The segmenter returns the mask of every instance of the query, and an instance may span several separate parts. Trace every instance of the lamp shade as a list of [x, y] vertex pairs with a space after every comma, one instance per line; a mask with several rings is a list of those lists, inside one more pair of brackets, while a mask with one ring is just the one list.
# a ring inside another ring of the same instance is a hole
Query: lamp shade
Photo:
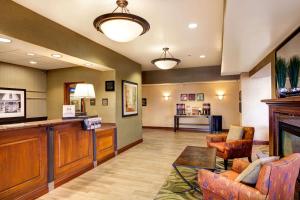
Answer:
[[95, 98], [95, 93], [93, 84], [79, 83], [81, 84], [77, 84], [75, 89], [74, 96], [74, 97], [85, 98]]
[[112, 40], [119, 42], [128, 42], [135, 39], [136, 38], [140, 35], [141, 35], [143, 31], [143, 27], [140, 24], [130, 20], [122, 19], [117, 19], [113, 20], [110, 20], [105, 22], [101, 25], [101, 29], [106, 36]]
[[163, 60], [159, 60], [154, 63], [158, 68], [165, 70], [170, 69], [176, 66], [178, 63], [176, 60], [173, 60], [169, 59], [171, 60], [165, 59], [161, 59]]

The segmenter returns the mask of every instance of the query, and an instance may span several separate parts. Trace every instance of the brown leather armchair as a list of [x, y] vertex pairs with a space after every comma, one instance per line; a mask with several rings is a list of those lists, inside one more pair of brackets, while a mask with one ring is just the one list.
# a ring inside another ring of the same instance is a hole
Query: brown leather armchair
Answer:
[[227, 134], [209, 135], [206, 137], [207, 141], [207, 146], [210, 147], [215, 147], [217, 150], [217, 156], [223, 158], [224, 160], [224, 164], [225, 170], [227, 170], [228, 164], [228, 159], [230, 159], [248, 157], [249, 162], [252, 162], [251, 158], [253, 141], [254, 135], [255, 130], [254, 127], [244, 127], [243, 130], [244, 132], [242, 140], [238, 140], [226, 142]]

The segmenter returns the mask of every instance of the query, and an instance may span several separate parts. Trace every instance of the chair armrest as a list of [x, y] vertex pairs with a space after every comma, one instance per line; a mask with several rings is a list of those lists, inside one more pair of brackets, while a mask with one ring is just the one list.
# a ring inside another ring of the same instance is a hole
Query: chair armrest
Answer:
[[210, 199], [207, 197], [218, 197], [224, 199], [246, 199], [257, 200], [264, 199], [267, 197], [266, 196], [262, 194], [257, 190], [256, 189], [238, 182], [236, 182], [225, 177], [219, 174], [216, 174], [207, 170], [199, 170], [198, 175], [198, 180], [199, 186], [200, 186], [203, 193], [204, 199]]
[[233, 161], [232, 170], [240, 174], [240, 173], [246, 169], [250, 163], [248, 161], [240, 159], [234, 159]]
[[216, 134], [211, 134], [206, 136], [207, 143], [221, 142], [225, 142], [227, 137], [227, 134], [220, 134], [214, 135]]

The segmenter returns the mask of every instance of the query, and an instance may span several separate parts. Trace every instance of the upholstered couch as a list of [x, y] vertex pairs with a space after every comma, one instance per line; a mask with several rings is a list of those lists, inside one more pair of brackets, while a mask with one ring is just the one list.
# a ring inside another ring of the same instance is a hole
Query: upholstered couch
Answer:
[[217, 156], [223, 158], [224, 160], [224, 166], [227, 171], [228, 161], [228, 159], [241, 158], [246, 157], [250, 160], [248, 161], [251, 162], [251, 158], [253, 142], [254, 135], [255, 129], [252, 127], [243, 127], [243, 138], [240, 140], [238, 140], [226, 142], [227, 137], [227, 133], [221, 134], [212, 134], [207, 136], [206, 138], [208, 147], [215, 147], [217, 150]]
[[224, 199], [237, 200], [258, 200], [262, 199], [283, 200], [290, 200], [294, 199], [295, 185], [299, 173], [300, 163], [300, 153], [296, 153], [286, 157], [281, 159], [281, 160], [268, 163], [262, 166], [260, 170], [258, 180], [256, 185], [250, 186], [233, 180], [248, 166], [249, 162], [235, 159], [231, 170], [218, 174], [205, 170], [199, 170], [198, 175], [198, 181], [202, 191], [205, 200], [211, 199], [218, 200]]

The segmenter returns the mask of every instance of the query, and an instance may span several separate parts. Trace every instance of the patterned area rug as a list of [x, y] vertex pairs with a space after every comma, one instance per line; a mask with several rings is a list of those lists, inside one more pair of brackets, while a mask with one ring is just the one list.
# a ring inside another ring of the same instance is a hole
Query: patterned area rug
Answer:
[[[181, 179], [174, 169], [171, 172], [171, 173], [164, 184], [161, 188], [154, 200], [196, 200], [202, 199], [202, 194], [191, 190], [187, 192], [187, 190], [191, 188]], [[190, 182], [194, 184], [198, 183], [197, 182], [197, 171], [189, 168], [180, 167], [179, 169], [183, 176]], [[217, 158], [216, 167], [218, 171], [222, 172], [224, 169], [224, 163], [222, 159]], [[228, 164], [228, 169], [233, 164], [230, 160]]]

